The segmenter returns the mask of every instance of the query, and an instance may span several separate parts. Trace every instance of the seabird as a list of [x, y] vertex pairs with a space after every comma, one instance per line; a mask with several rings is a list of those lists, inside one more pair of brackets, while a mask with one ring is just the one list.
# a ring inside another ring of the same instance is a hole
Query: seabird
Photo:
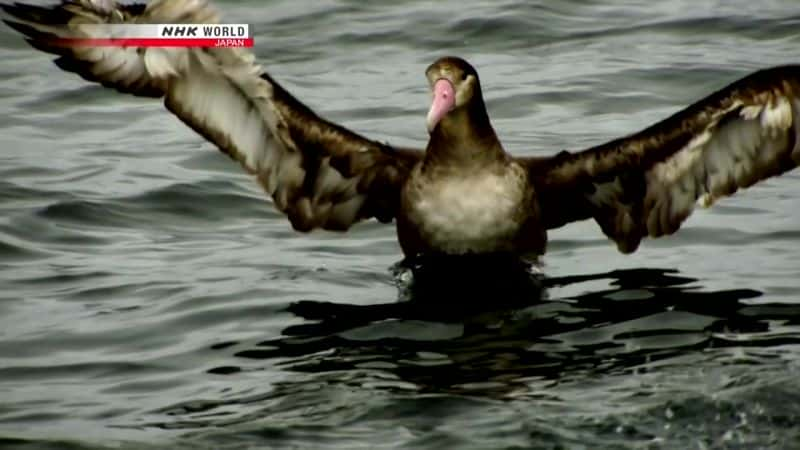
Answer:
[[345, 230], [365, 218], [394, 223], [404, 256], [508, 254], [518, 258], [545, 253], [548, 231], [574, 221], [593, 219], [624, 254], [635, 251], [643, 238], [674, 234], [698, 203], [706, 206], [743, 188], [796, 167], [800, 161], [800, 66], [782, 66], [755, 72], [642, 131], [588, 149], [542, 157], [514, 157], [505, 151], [489, 120], [477, 71], [463, 59], [448, 56], [433, 63], [426, 72], [433, 98], [427, 118], [429, 140], [425, 150], [405, 149], [372, 140], [322, 118], [294, 97], [255, 63], [252, 54], [242, 48], [150, 48], [70, 47], [59, 44], [63, 38], [94, 38], [92, 24], [127, 23], [217, 23], [218, 13], [204, 0], [156, 0], [144, 5], [123, 5], [110, 0], [66, 0], [50, 8], [19, 3], [2, 5], [6, 23], [26, 36], [32, 47], [57, 55], [56, 66], [124, 93], [163, 99], [168, 110], [236, 161], [257, 180], [296, 230]]

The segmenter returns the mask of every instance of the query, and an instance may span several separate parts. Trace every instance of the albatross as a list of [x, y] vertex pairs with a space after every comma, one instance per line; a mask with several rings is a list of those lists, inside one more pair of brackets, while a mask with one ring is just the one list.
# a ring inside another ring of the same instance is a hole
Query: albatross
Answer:
[[575, 221], [594, 219], [623, 254], [635, 251], [643, 238], [674, 234], [697, 205], [707, 206], [759, 181], [788, 171], [800, 164], [800, 66], [782, 66], [754, 72], [644, 130], [584, 150], [558, 152], [546, 157], [519, 157], [506, 153], [489, 120], [477, 71], [463, 59], [447, 56], [432, 63], [425, 72], [433, 98], [427, 116], [428, 143], [425, 149], [401, 148], [367, 138], [325, 119], [294, 97], [255, 62], [252, 54], [243, 48], [135, 48], [63, 46], [63, 38], [95, 38], [96, 28], [85, 25], [132, 23], [218, 23], [219, 15], [205, 0], [156, 0], [146, 4], [123, 4], [110, 0], [63, 0], [60, 4], [46, 7], [18, 3], [2, 5], [5, 22], [21, 33], [34, 48], [57, 55], [57, 67], [124, 93], [162, 99], [167, 109], [251, 173], [296, 230], [305, 232], [317, 229], [343, 231], [363, 220], [394, 221], [401, 250], [407, 258], [435, 255], [509, 255], [517, 259], [544, 254], [549, 230]]

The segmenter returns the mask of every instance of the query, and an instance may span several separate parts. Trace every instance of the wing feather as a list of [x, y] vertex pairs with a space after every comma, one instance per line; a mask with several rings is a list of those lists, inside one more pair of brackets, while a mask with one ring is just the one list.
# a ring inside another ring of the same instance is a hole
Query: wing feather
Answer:
[[391, 221], [399, 205], [400, 186], [413, 166], [421, 159], [421, 151], [399, 149], [368, 139], [321, 118], [286, 91], [256, 64], [252, 55], [244, 49], [70, 47], [59, 45], [60, 39], [67, 37], [91, 38], [98, 28], [84, 25], [119, 23], [217, 23], [218, 15], [205, 0], [156, 0], [144, 5], [123, 5], [111, 0], [63, 0], [58, 6], [40, 7], [23, 4], [1, 5], [8, 25], [25, 35], [33, 47], [59, 56], [54, 62], [62, 69], [121, 92], [150, 97], [163, 97], [166, 108], [186, 124], [242, 165], [245, 170], [253, 175], [296, 229], [305, 231], [317, 228], [344, 230], [357, 221], [373, 217], [383, 221]]
[[633, 252], [645, 236], [655, 237], [675, 233], [697, 204], [709, 206], [719, 199], [767, 178], [782, 174], [800, 164], [800, 66], [783, 66], [757, 72], [730, 85], [668, 118], [636, 134], [576, 153], [563, 152], [552, 158], [524, 159], [539, 197], [544, 223], [551, 229], [572, 221], [594, 218], [607, 236], [614, 240], [622, 252]]

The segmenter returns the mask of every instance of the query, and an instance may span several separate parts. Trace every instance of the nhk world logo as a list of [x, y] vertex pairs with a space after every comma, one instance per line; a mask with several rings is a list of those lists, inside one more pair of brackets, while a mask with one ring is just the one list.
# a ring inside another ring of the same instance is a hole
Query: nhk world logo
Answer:
[[125, 47], [252, 47], [254, 43], [248, 24], [107, 24], [105, 25], [83, 25], [79, 27], [80, 37], [68, 37], [59, 39], [60, 44], [66, 46], [102, 46]]

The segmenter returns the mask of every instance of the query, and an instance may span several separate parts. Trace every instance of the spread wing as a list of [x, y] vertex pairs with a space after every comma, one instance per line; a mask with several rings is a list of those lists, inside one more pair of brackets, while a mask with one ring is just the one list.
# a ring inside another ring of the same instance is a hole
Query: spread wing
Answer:
[[33, 47], [59, 56], [55, 61], [60, 68], [119, 91], [141, 96], [163, 97], [167, 108], [189, 126], [234, 159], [253, 175], [273, 199], [278, 209], [287, 214], [294, 228], [305, 231], [317, 228], [344, 230], [359, 220], [374, 217], [382, 221], [391, 221], [399, 204], [399, 193], [402, 182], [421, 156], [419, 151], [395, 148], [366, 138], [321, 118], [293, 97], [258, 66], [250, 53], [240, 48], [157, 48], [64, 46], [65, 38], [95, 38], [99, 24], [120, 23], [217, 23], [218, 15], [205, 0], [157, 0], [145, 5], [123, 5], [111, 0], [64, 0], [58, 6], [42, 7], [23, 4], [2, 5], [5, 22], [23, 34]]
[[800, 66], [783, 66], [756, 72], [728, 86], [668, 118], [638, 133], [576, 153], [563, 152], [551, 158], [523, 158], [538, 193], [543, 221], [551, 229], [572, 221], [594, 218], [608, 237], [615, 241], [622, 252], [634, 252], [644, 236], [656, 237], [674, 233], [691, 213], [697, 203], [708, 207], [717, 199], [732, 194], [761, 180], [784, 173], [800, 164]]

